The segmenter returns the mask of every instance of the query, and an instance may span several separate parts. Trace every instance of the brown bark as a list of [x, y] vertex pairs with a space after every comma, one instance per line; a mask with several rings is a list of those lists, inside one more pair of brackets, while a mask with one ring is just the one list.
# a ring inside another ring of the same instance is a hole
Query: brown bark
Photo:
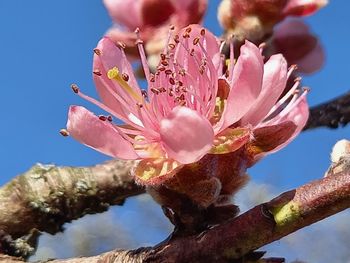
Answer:
[[[129, 262], [178, 262], [242, 262], [241, 258], [253, 251], [280, 238], [350, 207], [350, 169], [341, 172], [310, 183], [293, 190], [286, 192], [266, 203], [259, 205], [245, 213], [224, 223], [207, 230], [198, 235], [171, 238], [152, 248], [143, 248], [131, 251], [113, 251], [94, 257], [78, 258], [67, 260], [57, 260], [53, 262]], [[276, 259], [266, 259], [266, 263]], [[15, 261], [0, 261], [4, 262], [17, 262]]]
[[315, 129], [319, 127], [338, 128], [339, 126], [343, 126], [347, 125], [350, 121], [350, 92], [348, 92], [339, 97], [311, 108], [310, 111], [310, 115], [307, 123], [303, 130]]
[[134, 162], [111, 161], [92, 167], [58, 167], [51, 165], [45, 165], [37, 164], [28, 171], [14, 179], [0, 189], [0, 252], [12, 255], [26, 256], [33, 250], [39, 231], [47, 232], [52, 234], [62, 231], [63, 224], [88, 214], [99, 213], [107, 210], [110, 205], [121, 205], [127, 197], [137, 195], [144, 192], [143, 188], [135, 184], [130, 172]]

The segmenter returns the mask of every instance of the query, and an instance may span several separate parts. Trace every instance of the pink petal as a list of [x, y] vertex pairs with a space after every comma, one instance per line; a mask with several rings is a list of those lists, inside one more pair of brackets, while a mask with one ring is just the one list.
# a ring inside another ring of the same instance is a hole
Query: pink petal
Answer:
[[241, 52], [233, 72], [233, 79], [231, 85], [231, 89], [227, 99], [227, 104], [224, 110], [222, 118], [223, 123], [220, 130], [222, 130], [240, 120], [256, 102], [257, 98], [258, 98], [262, 88], [263, 73], [264, 67], [263, 58], [258, 47], [247, 40], [241, 48]]
[[306, 98], [307, 97], [303, 95], [303, 96], [299, 98], [295, 105], [287, 115], [283, 117], [278, 119], [278, 115], [274, 124], [277, 125], [280, 123], [289, 122], [289, 121], [293, 122], [296, 127], [294, 131], [287, 140], [272, 150], [271, 150], [264, 154], [268, 154], [273, 153], [283, 148], [287, 145], [301, 132], [307, 121], [309, 116], [309, 107]]
[[127, 118], [127, 113], [125, 113], [125, 110], [121, 103], [113, 96], [110, 90], [105, 86], [109, 85], [111, 87], [111, 91], [115, 89], [114, 85], [111, 80], [107, 78], [107, 72], [106, 72], [101, 64], [100, 59], [96, 58], [98, 59], [94, 59], [94, 69], [98, 69], [102, 76], [98, 76], [94, 74], [93, 78], [95, 83], [96, 89], [102, 102], [107, 106], [125, 118]]
[[103, 1], [107, 9], [109, 14], [112, 18], [114, 22], [122, 25], [130, 29], [130, 30], [134, 30], [141, 25], [141, 6], [142, 0], [105, 0]]
[[176, 10], [174, 14], [174, 19], [173, 20], [176, 25], [181, 26], [186, 26], [189, 24], [194, 24], [201, 23], [202, 20], [205, 13], [207, 9], [207, 0], [171, 0]]
[[305, 16], [313, 14], [321, 8], [328, 4], [328, 0], [289, 0], [289, 1], [283, 11], [284, 16], [290, 16], [288, 15], [295, 16]]
[[128, 48], [126, 53], [129, 55], [133, 55], [134, 59], [138, 58], [138, 54], [137, 49], [135, 45], [135, 43], [137, 39], [135, 32], [122, 30], [119, 26], [114, 25], [109, 29], [105, 35], [111, 39], [114, 43], [116, 43], [120, 42], [125, 44]]
[[175, 10], [171, 0], [143, 0], [142, 3], [141, 8], [142, 22], [144, 26], [148, 26], [155, 27], [162, 25], [162, 24], [167, 22], [172, 14], [173, 14]]
[[297, 62], [298, 68], [299, 71], [303, 73], [310, 74], [321, 69], [324, 64], [325, 60], [325, 55], [324, 50], [320, 43], [317, 41], [316, 47], [309, 53]]
[[276, 52], [282, 53], [287, 60], [289, 64], [297, 64], [299, 72], [307, 73], [311, 73], [317, 71], [323, 66], [325, 58], [324, 52], [322, 48], [318, 38], [311, 33], [308, 26], [304, 22], [299, 19], [288, 19], [277, 26], [274, 31], [273, 40], [273, 44], [275, 48]]
[[[136, 101], [128, 95], [126, 91], [116, 82], [107, 78], [107, 72], [114, 67], [117, 67], [121, 73], [127, 74], [129, 79], [128, 82], [129, 85], [135, 93], [141, 96], [141, 92], [135, 77], [133, 73], [132, 68], [123, 51], [119, 48], [108, 38], [106, 37], [100, 40], [95, 50], [97, 50], [94, 55], [93, 62], [93, 69], [95, 73], [93, 76], [99, 96], [100, 96], [103, 103], [116, 112], [123, 116], [129, 115], [131, 109], [130, 108], [136, 106]], [[112, 94], [115, 93], [125, 101], [124, 105], [121, 105], [121, 101], [117, 99]], [[95, 74], [97, 70], [98, 74]]]
[[[98, 65], [103, 67], [106, 72], [114, 67], [117, 67], [121, 73], [126, 73], [129, 77], [128, 83], [135, 91], [140, 93], [140, 89], [136, 79], [131, 65], [127, 59], [122, 49], [116, 46], [112, 40], [107, 37], [103, 37], [99, 42], [96, 49], [100, 51], [101, 55], [94, 54], [94, 63], [96, 63], [98, 59], [102, 63]], [[95, 64], [94, 67], [95, 69]]]
[[251, 124], [253, 127], [255, 126], [264, 119], [276, 102], [281, 95], [286, 85], [287, 79], [287, 63], [283, 56], [279, 54], [270, 57], [270, 59], [265, 63], [264, 68], [264, 72], [262, 88], [261, 92], [258, 98], [253, 106], [249, 110], [247, 114], [243, 117], [241, 121], [241, 125]]
[[79, 106], [71, 106], [68, 115], [67, 130], [72, 137], [84, 144], [98, 151], [110, 156], [128, 160], [136, 159], [139, 157], [134, 150], [132, 144], [123, 138], [120, 132], [117, 131], [110, 122], [101, 120], [92, 113], [83, 107]]
[[274, 125], [267, 126], [258, 128], [254, 130], [254, 138], [252, 142], [248, 146], [248, 152], [254, 155], [266, 154], [266, 153], [274, 151], [281, 145], [287, 142], [291, 137], [294, 133], [297, 127], [292, 121], [286, 121], [281, 123]]
[[197, 0], [171, 0], [171, 1], [175, 7], [179, 10], [185, 10], [191, 5], [195, 2], [199, 1]]
[[161, 121], [160, 134], [162, 144], [169, 157], [183, 164], [186, 164], [195, 162], [202, 158], [211, 148], [213, 144], [214, 134], [213, 129], [209, 121], [197, 112], [186, 107], [177, 106], [172, 110], [168, 116]]

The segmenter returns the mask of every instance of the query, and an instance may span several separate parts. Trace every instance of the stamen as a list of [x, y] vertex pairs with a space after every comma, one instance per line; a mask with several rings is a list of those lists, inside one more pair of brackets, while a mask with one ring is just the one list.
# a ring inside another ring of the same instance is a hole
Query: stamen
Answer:
[[100, 56], [102, 54], [100, 49], [95, 48], [94, 50], [93, 50], [96, 55]]
[[75, 84], [71, 84], [71, 88], [73, 91], [73, 92], [77, 94], [78, 92], [79, 94], [79, 87]]
[[260, 50], [261, 54], [266, 46], [266, 43], [264, 42], [260, 44], [258, 45], [260, 46], [258, 46]]
[[166, 60], [162, 60], [161, 63], [163, 66], [168, 66], [169, 64]]
[[107, 119], [107, 117], [103, 115], [100, 115], [98, 116], [101, 121], [106, 121]]
[[66, 137], [69, 136], [69, 132], [65, 129], [61, 129], [59, 132], [62, 136]]
[[120, 41], [117, 41], [116, 44], [116, 46], [122, 49], [125, 49], [126, 48], [126, 44]]
[[171, 75], [172, 74], [172, 70], [171, 69], [167, 69], [167, 71], [166, 69], [164, 73], [167, 75]]
[[160, 54], [161, 60], [166, 60], [166, 55], [162, 53]]
[[142, 43], [143, 43], [141, 39], [140, 38], [140, 31], [138, 27], [135, 31], [136, 35], [137, 35], [137, 39], [136, 43], [138, 47], [139, 52], [141, 60], [141, 62], [143, 69], [147, 82], [150, 82], [150, 71], [149, 67], [147, 63], [147, 59], [145, 53]]
[[98, 69], [94, 69], [93, 71], [93, 75], [94, 74], [98, 76], [101, 76], [102, 74], [100, 70]]
[[197, 45], [199, 43], [200, 39], [201, 38], [198, 37], [194, 38], [193, 43], [193, 45]]
[[294, 64], [290, 66], [288, 70], [287, 77], [287, 79], [289, 79], [293, 72], [298, 68], [296, 64]]
[[108, 70], [107, 75], [109, 79], [114, 80], [128, 93], [136, 100], [140, 102], [142, 102], [142, 98], [136, 91], [132, 89], [121, 75], [117, 67], [111, 68], [113, 69]]
[[157, 95], [161, 92], [159, 90], [155, 88], [151, 88], [151, 91], [155, 94]]
[[122, 73], [122, 76], [123, 80], [127, 82], [129, 79], [129, 78], [128, 74], [124, 73]]
[[148, 98], [148, 95], [146, 90], [141, 90], [141, 93], [144, 98]]

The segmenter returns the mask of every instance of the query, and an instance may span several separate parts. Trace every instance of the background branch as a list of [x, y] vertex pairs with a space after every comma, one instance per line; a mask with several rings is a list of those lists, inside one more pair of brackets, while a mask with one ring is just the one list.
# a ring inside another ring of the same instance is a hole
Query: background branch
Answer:
[[0, 252], [11, 255], [28, 256], [34, 248], [40, 230], [52, 234], [62, 231], [63, 224], [88, 214], [99, 213], [107, 210], [110, 205], [122, 205], [125, 198], [143, 193], [144, 189], [134, 183], [134, 179], [129, 173], [135, 162], [129, 162], [115, 160], [91, 167], [60, 167], [38, 164], [25, 173], [17, 177], [0, 189]]
[[343, 126], [347, 125], [350, 121], [350, 92], [347, 93], [332, 100], [318, 105], [310, 109], [310, 115], [307, 123], [303, 130], [315, 129], [319, 127], [338, 128], [339, 126]]

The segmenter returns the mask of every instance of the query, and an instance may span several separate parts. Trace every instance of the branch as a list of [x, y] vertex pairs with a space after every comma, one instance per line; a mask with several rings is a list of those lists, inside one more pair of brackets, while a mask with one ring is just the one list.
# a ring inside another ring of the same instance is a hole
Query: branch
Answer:
[[[245, 213], [220, 225], [212, 228], [198, 235], [183, 237], [170, 238], [162, 243], [152, 248], [145, 248], [129, 251], [112, 251], [98, 256], [65, 260], [56, 260], [55, 263], [65, 262], [78, 263], [82, 262], [86, 263], [109, 262], [147, 262], [151, 263], [166, 262], [217, 262], [221, 263], [234, 262], [243, 262], [246, 255], [259, 248], [291, 233], [350, 207], [350, 167], [349, 165], [341, 172], [310, 183], [293, 190], [286, 192], [266, 203], [259, 205]], [[261, 262], [283, 262], [282, 259], [267, 259]], [[122, 260], [122, 256], [128, 256]]]
[[129, 172], [134, 163], [122, 161], [111, 161], [92, 167], [60, 167], [38, 164], [25, 173], [17, 177], [0, 189], [0, 251], [7, 254], [25, 256], [31, 253], [36, 242], [39, 231], [43, 231], [52, 234], [62, 231], [63, 224], [88, 214], [99, 213], [107, 210], [110, 205], [121, 205], [127, 197], [143, 193], [144, 189], [135, 184], [133, 179]]
[[339, 125], [346, 126], [350, 121], [350, 92], [345, 94], [332, 100], [322, 104], [315, 106], [310, 109], [310, 115], [307, 123], [303, 130], [313, 129], [320, 127], [326, 127], [334, 129], [339, 127]]
[[176, 239], [153, 250], [148, 257], [148, 262], [179, 262], [226, 262], [225, 260], [239, 258], [254, 250], [281, 238], [300, 229], [341, 211], [350, 207], [350, 168], [345, 171], [310, 183], [293, 190], [284, 193], [269, 202], [259, 205], [247, 212], [200, 235], [184, 238]]

